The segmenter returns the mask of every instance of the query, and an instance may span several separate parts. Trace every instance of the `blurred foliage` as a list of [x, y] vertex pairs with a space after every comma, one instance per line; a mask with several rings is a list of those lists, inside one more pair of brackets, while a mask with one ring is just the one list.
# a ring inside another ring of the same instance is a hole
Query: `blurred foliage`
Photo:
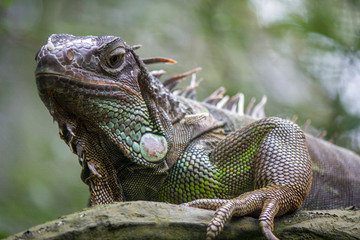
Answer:
[[360, 37], [360, 2], [353, 0], [249, 0], [245, 1], [229, 0], [196, 0], [192, 1], [138, 0], [109, 1], [73, 0], [56, 1], [44, 0], [0, 0], [0, 198], [0, 237], [23, 230], [31, 226], [83, 208], [86, 204], [88, 195], [87, 186], [80, 181], [80, 168], [76, 157], [58, 137], [57, 128], [38, 96], [33, 72], [35, 68], [34, 55], [51, 33], [67, 33], [77, 35], [111, 35], [122, 36], [130, 45], [141, 43], [144, 47], [138, 51], [142, 57], [165, 56], [178, 60], [179, 64], [175, 66], [154, 66], [166, 70], [170, 76], [200, 66], [204, 68], [197, 77], [204, 79], [198, 91], [199, 99], [204, 98], [221, 85], [228, 89], [228, 94], [232, 95], [240, 91], [245, 93], [247, 103], [252, 96], [259, 99], [266, 94], [268, 98], [266, 114], [289, 118], [297, 114], [300, 126], [308, 119], [312, 119], [312, 126], [309, 130], [316, 135], [325, 130], [329, 138], [337, 144], [360, 152]]

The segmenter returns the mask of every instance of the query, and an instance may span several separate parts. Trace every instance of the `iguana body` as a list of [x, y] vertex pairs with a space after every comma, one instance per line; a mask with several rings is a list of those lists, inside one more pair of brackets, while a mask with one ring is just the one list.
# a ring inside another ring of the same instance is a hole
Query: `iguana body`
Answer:
[[[114, 201], [147, 200], [164, 201], [217, 210], [215, 216], [208, 227], [207, 235], [209, 239], [218, 234], [232, 215], [258, 214], [261, 228], [267, 239], [276, 239], [272, 232], [274, 217], [299, 208], [310, 190], [313, 171], [315, 184], [304, 204], [309, 207], [324, 209], [359, 204], [360, 196], [356, 171], [360, 172], [360, 158], [356, 155], [314, 138], [305, 136], [298, 126], [288, 121], [277, 118], [265, 118], [257, 121], [230, 111], [174, 95], [152, 74], [147, 71], [144, 63], [171, 60], [162, 59], [142, 60], [134, 52], [135, 47], [128, 46], [119, 37], [76, 37], [69, 35], [52, 35], [36, 56], [37, 65], [36, 76], [40, 96], [59, 126], [61, 136], [78, 157], [83, 168], [82, 180], [89, 185], [92, 205], [110, 203]], [[349, 166], [352, 173], [344, 173], [337, 167], [334, 172], [329, 162], [337, 164], [344, 162], [344, 169]], [[173, 85], [173, 81], [167, 81], [166, 85]], [[312, 168], [310, 153], [314, 163]]]

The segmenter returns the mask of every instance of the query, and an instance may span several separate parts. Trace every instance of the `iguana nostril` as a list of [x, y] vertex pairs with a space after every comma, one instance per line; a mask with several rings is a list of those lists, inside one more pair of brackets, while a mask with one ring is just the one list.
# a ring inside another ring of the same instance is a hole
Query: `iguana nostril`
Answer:
[[72, 49], [68, 49], [67, 51], [66, 49], [66, 52], [64, 56], [64, 59], [66, 64], [70, 64], [73, 60], [74, 58], [74, 53]]

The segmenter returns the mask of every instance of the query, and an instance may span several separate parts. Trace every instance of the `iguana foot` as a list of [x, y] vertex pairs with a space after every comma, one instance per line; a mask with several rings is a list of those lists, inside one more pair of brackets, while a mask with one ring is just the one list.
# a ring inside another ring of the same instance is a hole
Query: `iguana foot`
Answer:
[[206, 239], [214, 239], [223, 229], [226, 223], [233, 215], [242, 216], [260, 212], [259, 219], [259, 225], [264, 236], [269, 240], [277, 240], [278, 238], [272, 233], [274, 222], [274, 217], [281, 215], [291, 210], [294, 210], [293, 205], [289, 202], [292, 202], [292, 194], [290, 189], [281, 186], [268, 187], [245, 193], [236, 198], [228, 200], [220, 199], [199, 199], [182, 205], [200, 208], [216, 210], [216, 213], [208, 225]]

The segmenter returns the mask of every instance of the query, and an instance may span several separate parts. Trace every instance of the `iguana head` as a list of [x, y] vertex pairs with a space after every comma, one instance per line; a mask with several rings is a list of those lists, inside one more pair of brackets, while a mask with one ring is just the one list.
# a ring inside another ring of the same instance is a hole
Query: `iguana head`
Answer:
[[[171, 145], [172, 132], [171, 123], [172, 116], [165, 112], [177, 113], [180, 111], [169, 111], [168, 108], [178, 108], [176, 100], [171, 100], [170, 94], [161, 84], [158, 79], [154, 78], [147, 70], [143, 62], [135, 53], [133, 48], [127, 45], [121, 38], [110, 36], [99, 37], [89, 36], [77, 37], [70, 35], [61, 34], [50, 36], [46, 44], [39, 51], [36, 56], [37, 67], [35, 72], [39, 95], [59, 126], [61, 136], [81, 159], [84, 154], [84, 149], [90, 139], [94, 142], [98, 141], [99, 146], [110, 146], [121, 152], [125, 160], [146, 167], [153, 168], [164, 167], [164, 161]], [[101, 163], [92, 163], [89, 158], [80, 160], [87, 161], [90, 171], [94, 174], [102, 175], [99, 171]], [[98, 136], [96, 140], [90, 136]], [[96, 162], [96, 157], [91, 160]]]

